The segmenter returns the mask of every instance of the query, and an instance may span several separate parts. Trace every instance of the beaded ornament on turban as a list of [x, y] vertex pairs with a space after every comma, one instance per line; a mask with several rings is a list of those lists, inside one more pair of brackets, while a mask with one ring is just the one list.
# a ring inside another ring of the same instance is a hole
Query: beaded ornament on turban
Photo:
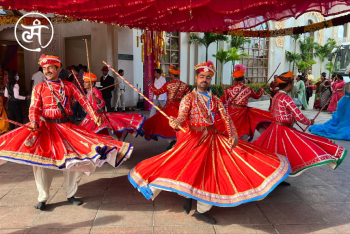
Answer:
[[83, 80], [86, 81], [90, 81], [90, 77], [91, 75], [91, 81], [93, 82], [97, 82], [97, 77], [94, 73], [90, 73], [90, 75], [89, 77], [89, 72], [84, 72], [83, 76]]
[[234, 66], [234, 70], [233, 75], [234, 78], [239, 78], [244, 76], [246, 69], [246, 67], [244, 65], [238, 64]]
[[213, 63], [214, 62], [209, 61], [207, 62], [201, 63], [195, 66], [194, 68], [196, 71], [197, 72], [209, 72], [211, 76], [215, 76], [214, 75], [216, 71], [215, 67]]
[[290, 71], [283, 73], [277, 77], [277, 82], [280, 83], [285, 83], [292, 82], [294, 79], [294, 74]]
[[176, 67], [175, 67], [172, 65], [170, 65], [169, 69], [169, 73], [171, 73], [175, 75], [179, 75], [180, 73], [180, 68]]
[[39, 60], [39, 63], [38, 64], [42, 67], [47, 64], [52, 64], [60, 68], [61, 67], [61, 63], [60, 59], [56, 56], [42, 54]]

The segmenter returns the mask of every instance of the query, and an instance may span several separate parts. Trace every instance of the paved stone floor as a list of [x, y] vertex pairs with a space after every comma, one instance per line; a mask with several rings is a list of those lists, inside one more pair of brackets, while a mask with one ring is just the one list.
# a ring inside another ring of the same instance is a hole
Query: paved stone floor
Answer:
[[[49, 233], [83, 233], [136, 233], [140, 234], [147, 233], [167, 234], [174, 233], [260, 233], [288, 233], [292, 234], [303, 233], [350, 233], [350, 159], [346, 158], [341, 166], [335, 172], [327, 166], [323, 166], [311, 169], [296, 178], [288, 178], [287, 181], [291, 183], [291, 187], [278, 187], [264, 200], [230, 208], [215, 207], [208, 213], [217, 219], [217, 225], [210, 225], [197, 221], [190, 215], [185, 215], [182, 210], [183, 198], [174, 193], [162, 192], [154, 202], [146, 200], [143, 195], [133, 188], [128, 181], [127, 176], [128, 171], [142, 160], [163, 152], [168, 144], [165, 140], [147, 142], [142, 138], [135, 139], [130, 136], [126, 139], [133, 144], [135, 149], [131, 158], [119, 168], [115, 170], [108, 165], [98, 169], [92, 176], [82, 178], [77, 195], [86, 203], [78, 208], [68, 204], [65, 197], [65, 189], [62, 173], [57, 170], [51, 190], [51, 197], [46, 211], [36, 211], [33, 207], [36, 202], [37, 193], [31, 167], [12, 163], [7, 163], [0, 167], [0, 233], [40, 233], [44, 234]], [[330, 118], [330, 114], [322, 113], [316, 123], [322, 123]], [[250, 104], [265, 110], [268, 106], [268, 101]], [[318, 112], [312, 110], [303, 112], [311, 118]], [[350, 143], [343, 141], [336, 142], [350, 150]]]

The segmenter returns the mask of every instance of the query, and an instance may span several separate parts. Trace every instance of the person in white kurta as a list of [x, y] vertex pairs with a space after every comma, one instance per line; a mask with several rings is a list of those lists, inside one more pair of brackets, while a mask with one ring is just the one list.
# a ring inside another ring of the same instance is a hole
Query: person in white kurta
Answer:
[[[155, 81], [154, 79], [154, 84], [155, 88], [159, 89], [166, 83], [166, 79], [161, 75], [161, 70], [159, 69], [155, 69], [154, 71]], [[153, 103], [157, 106], [162, 108], [165, 104], [167, 99], [167, 95], [165, 92], [164, 94], [156, 95], [154, 95], [153, 99]], [[151, 117], [156, 114], [156, 110], [153, 106], [150, 112], [150, 117]]]
[[[125, 112], [125, 85], [123, 80], [119, 78], [117, 78], [119, 83], [119, 85], [116, 85], [115, 92], [115, 111], [119, 110], [118, 109], [118, 102], [120, 102], [120, 105], [122, 109], [122, 112]], [[121, 69], [117, 72], [122, 76], [124, 76], [124, 70]]]

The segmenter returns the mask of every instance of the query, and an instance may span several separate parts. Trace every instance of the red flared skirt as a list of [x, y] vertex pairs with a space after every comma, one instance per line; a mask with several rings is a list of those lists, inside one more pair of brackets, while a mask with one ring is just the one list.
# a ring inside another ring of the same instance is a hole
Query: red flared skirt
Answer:
[[323, 137], [308, 134], [286, 126], [282, 126], [272, 122], [270, 126], [253, 144], [267, 149], [287, 157], [291, 166], [291, 172], [290, 176], [296, 176], [300, 174], [305, 170], [309, 168], [325, 164], [329, 164], [334, 169], [341, 164], [347, 153], [347, 150], [342, 147], [335, 144], [330, 140]]
[[108, 129], [110, 129], [114, 135], [115, 135], [120, 139], [124, 131], [126, 131], [136, 137], [140, 130], [143, 125], [146, 118], [142, 114], [136, 113], [122, 113], [105, 112], [96, 114], [103, 118], [103, 124], [100, 126], [98, 126], [90, 115], [87, 115], [84, 120], [80, 124], [80, 126], [90, 131], [95, 133], [104, 132]]
[[[142, 128], [142, 132], [146, 140], [158, 140], [157, 136], [158, 137], [161, 137], [167, 139], [176, 138], [176, 133], [173, 128], [169, 126], [169, 120], [162, 114], [158, 111], [155, 115], [150, 118], [146, 119], [146, 120]], [[174, 102], [167, 102], [165, 106], [162, 109], [163, 112], [169, 116], [177, 117], [178, 116], [179, 106], [180, 102], [172, 101]]]
[[240, 141], [237, 147], [232, 150], [228, 142], [228, 138], [220, 134], [209, 132], [203, 136], [204, 132], [192, 131], [187, 129], [187, 133], [179, 133], [179, 137], [175, 147], [164, 153], [141, 162], [129, 172], [129, 181], [144, 194], [147, 199], [154, 198], [151, 187], [175, 192], [216, 206], [234, 206], [263, 198], [288, 175], [290, 170], [287, 159], [283, 156], [280, 156], [255, 146], [248, 142]]
[[42, 121], [39, 128], [41, 131], [31, 132], [25, 127], [21, 127], [0, 136], [0, 160], [5, 160], [18, 163], [44, 167], [58, 170], [67, 169], [74, 171], [93, 172], [96, 168], [102, 166], [106, 161], [116, 168], [131, 155], [132, 149], [131, 144], [113, 140], [111, 137], [102, 137], [94, 133], [88, 131], [79, 126], [68, 123], [60, 124], [44, 122]]
[[[240, 138], [246, 135], [250, 136], [249, 137], [248, 141], [253, 140], [255, 131], [260, 129], [260, 127], [265, 127], [267, 128], [270, 123], [273, 122], [273, 119], [270, 112], [255, 108], [251, 107], [240, 107], [230, 106], [228, 110], [230, 116], [237, 130], [238, 137]], [[219, 121], [217, 127], [219, 131], [225, 133], [226, 129], [224, 121]]]

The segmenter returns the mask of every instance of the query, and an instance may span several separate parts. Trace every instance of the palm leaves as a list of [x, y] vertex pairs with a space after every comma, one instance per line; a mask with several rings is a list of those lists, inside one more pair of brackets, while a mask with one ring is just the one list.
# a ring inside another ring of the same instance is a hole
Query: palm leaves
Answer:
[[319, 58], [321, 63], [320, 70], [320, 75], [322, 72], [322, 63], [324, 62], [325, 58], [329, 56], [329, 55], [336, 46], [336, 41], [332, 38], [328, 38], [327, 43], [323, 46], [317, 44], [316, 49], [315, 56]]
[[220, 50], [215, 54], [212, 55], [221, 63], [220, 84], [223, 84], [223, 69], [225, 64], [230, 61], [232, 62], [235, 61], [239, 61], [243, 58], [241, 57], [248, 57], [250, 56], [246, 53], [239, 53], [239, 49], [235, 48], [232, 48], [226, 51], [225, 51], [222, 49]]
[[305, 72], [305, 71], [313, 65], [317, 63], [312, 59], [310, 57], [307, 61], [303, 61], [303, 60], [296, 62], [296, 66], [300, 69]]
[[[287, 61], [288, 61], [290, 62], [289, 69], [291, 72], [293, 68], [294, 70], [294, 64], [300, 60], [301, 58], [301, 57], [298, 53], [294, 53], [289, 51], [286, 51], [286, 55]], [[291, 65], [293, 61], [293, 66], [291, 69]]]
[[334, 69], [334, 63], [331, 61], [329, 62], [325, 65], [326, 70], [330, 71], [329, 72], [329, 79], [333, 73]]
[[224, 35], [212, 33], [204, 33], [204, 36], [202, 37], [198, 37], [195, 33], [191, 33], [189, 36], [189, 42], [190, 44], [195, 43], [201, 44], [205, 46], [206, 50], [206, 61], [208, 61], [208, 46], [214, 42], [218, 43], [220, 41], [227, 41], [227, 37]]
[[244, 50], [244, 47], [243, 47], [245, 43], [251, 43], [251, 40], [248, 38], [240, 36], [236, 36], [232, 35], [231, 36], [230, 44], [231, 48], [237, 48], [243, 50]]

